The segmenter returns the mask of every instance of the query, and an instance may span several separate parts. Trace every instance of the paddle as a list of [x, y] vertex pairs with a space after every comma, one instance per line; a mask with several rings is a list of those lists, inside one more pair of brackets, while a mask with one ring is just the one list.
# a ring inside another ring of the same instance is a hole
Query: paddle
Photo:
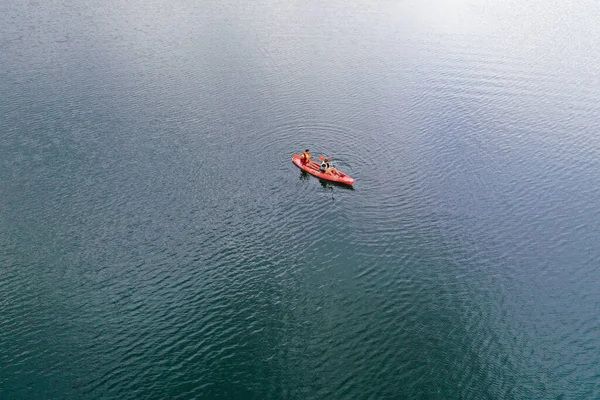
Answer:
[[323, 156], [321, 156], [318, 158], [322, 161], [326, 160], [329, 163], [327, 164], [331, 164], [332, 158], [332, 157], [327, 158]]

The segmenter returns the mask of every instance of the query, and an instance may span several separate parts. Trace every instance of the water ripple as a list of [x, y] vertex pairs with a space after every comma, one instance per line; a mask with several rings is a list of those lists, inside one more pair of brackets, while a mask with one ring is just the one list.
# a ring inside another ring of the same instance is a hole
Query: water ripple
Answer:
[[[3, 69], [0, 132], [0, 361], [6, 369], [0, 378], [0, 397], [179, 398], [475, 398], [598, 398], [598, 266], [600, 176], [598, 122], [597, 26], [591, 5], [554, 3], [529, 10], [512, 1], [476, 5], [464, 3], [296, 3], [285, 6], [259, 1], [250, 7], [229, 2], [165, 5], [150, 3], [84, 7], [67, 3], [1, 6]], [[337, 167], [357, 180], [354, 190], [331, 185], [300, 172], [290, 158], [308, 147], [315, 156], [332, 156]]]

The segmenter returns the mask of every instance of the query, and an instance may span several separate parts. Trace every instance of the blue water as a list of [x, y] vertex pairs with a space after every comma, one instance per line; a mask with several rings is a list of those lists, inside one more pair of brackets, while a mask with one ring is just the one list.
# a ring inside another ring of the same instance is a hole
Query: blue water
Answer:
[[[600, 399], [600, 96], [599, 3], [590, 1], [366, 1], [234, 2], [230, 1], [20, 2], [9, 0], [0, 7], [0, 399], [274, 398]], [[337, 168], [357, 179], [352, 191], [303, 174], [291, 162], [291, 156], [309, 147], [314, 157], [331, 155]]]

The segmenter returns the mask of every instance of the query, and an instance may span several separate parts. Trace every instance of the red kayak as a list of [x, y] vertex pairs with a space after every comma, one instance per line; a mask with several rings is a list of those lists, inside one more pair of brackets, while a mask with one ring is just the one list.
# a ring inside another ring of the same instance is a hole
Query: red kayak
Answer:
[[324, 173], [320, 171], [320, 164], [312, 161], [306, 164], [302, 164], [300, 155], [294, 153], [292, 160], [293, 163], [300, 168], [310, 174], [322, 179], [326, 180], [345, 184], [350, 185], [354, 184], [355, 180], [349, 176], [341, 172], [336, 170], [331, 173]]

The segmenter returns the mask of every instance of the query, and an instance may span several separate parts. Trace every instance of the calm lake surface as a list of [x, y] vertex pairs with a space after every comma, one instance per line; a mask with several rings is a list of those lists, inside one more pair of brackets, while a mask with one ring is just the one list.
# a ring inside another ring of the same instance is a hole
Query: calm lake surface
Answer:
[[[0, 399], [178, 399], [201, 398], [260, 399], [600, 399], [600, 4], [596, 1], [441, 0], [369, 1], [360, 0], [156, 1], [7, 1], [0, 2]], [[291, 156], [309, 147], [314, 156], [332, 155], [337, 167], [357, 180], [354, 189], [333, 186], [303, 173], [291, 163]]]

